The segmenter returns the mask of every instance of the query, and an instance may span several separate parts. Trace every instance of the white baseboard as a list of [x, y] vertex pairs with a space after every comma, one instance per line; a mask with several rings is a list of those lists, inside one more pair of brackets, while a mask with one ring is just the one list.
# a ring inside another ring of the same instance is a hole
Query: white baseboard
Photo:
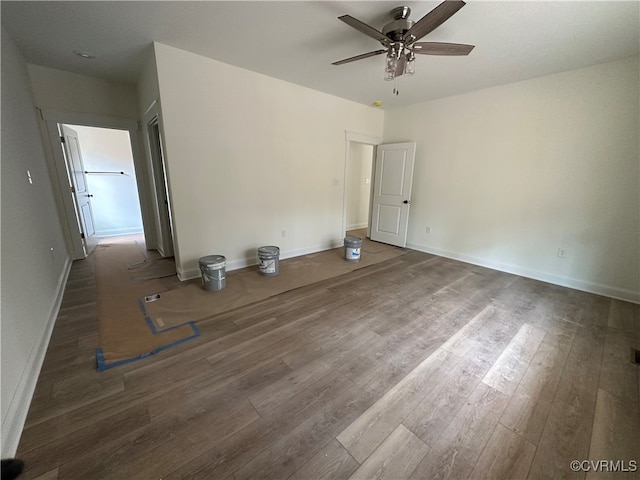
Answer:
[[352, 230], [367, 228], [368, 224], [365, 222], [363, 223], [356, 224], [350, 225], [349, 224], [346, 228], [347, 231]]
[[10, 458], [15, 456], [38, 379], [62, 300], [72, 263], [72, 259], [68, 256], [58, 280], [56, 296], [52, 299], [48, 312], [47, 322], [40, 341], [35, 343], [29, 355], [27, 363], [8, 408], [2, 427], [2, 458]]
[[[290, 258], [315, 253], [335, 248], [343, 245], [342, 240], [325, 244], [291, 250], [284, 252], [281, 251], [279, 259], [282, 260]], [[237, 259], [232, 261], [227, 260], [226, 267], [226, 271], [232, 271], [250, 266], [257, 265], [257, 261], [248, 259]], [[201, 273], [199, 268], [184, 270], [178, 268], [177, 271], [178, 278], [182, 281], [184, 281], [200, 277]]]
[[96, 231], [96, 237], [112, 237], [116, 236], [129, 235], [142, 234], [143, 232], [142, 227], [132, 227], [130, 228], [112, 229]]
[[491, 261], [467, 255], [422, 245], [410, 243], [407, 243], [407, 247], [416, 250], [476, 265], [549, 283], [605, 296], [634, 303], [640, 303], [640, 292], [636, 292], [616, 287], [583, 281], [567, 277], [563, 277], [518, 266]]

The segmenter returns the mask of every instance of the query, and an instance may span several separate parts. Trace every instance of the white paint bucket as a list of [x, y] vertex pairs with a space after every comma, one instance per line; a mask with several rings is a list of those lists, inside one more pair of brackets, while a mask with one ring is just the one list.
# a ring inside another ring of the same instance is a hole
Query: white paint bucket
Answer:
[[355, 262], [359, 262], [360, 258], [362, 243], [362, 239], [357, 237], [348, 236], [344, 238], [344, 253], [346, 261]]
[[199, 266], [201, 273], [203, 288], [208, 291], [218, 291], [224, 289], [226, 285], [226, 257], [219, 255], [211, 255], [199, 258]]
[[259, 265], [260, 273], [266, 276], [276, 276], [279, 272], [279, 247], [275, 246], [264, 246], [258, 248]]

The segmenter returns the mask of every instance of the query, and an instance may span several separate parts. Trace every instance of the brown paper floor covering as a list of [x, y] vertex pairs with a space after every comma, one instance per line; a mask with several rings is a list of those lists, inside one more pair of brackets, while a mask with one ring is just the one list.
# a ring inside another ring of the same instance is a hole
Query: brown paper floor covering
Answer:
[[146, 258], [144, 261], [128, 265], [128, 269], [133, 280], [148, 280], [176, 275], [175, 259], [172, 257], [167, 258]]
[[[405, 250], [363, 238], [363, 244], [360, 262], [348, 262], [344, 260], [344, 251], [342, 247], [326, 251], [279, 261], [279, 275], [270, 277], [259, 273], [258, 266], [226, 273], [226, 287], [220, 291], [206, 291], [202, 288], [200, 280], [190, 281], [185, 286], [161, 293], [158, 300], [144, 304], [146, 316], [154, 325], [156, 329], [160, 331], [190, 322], [194, 322], [253, 303], [290, 290], [334, 277], [405, 254]], [[156, 291], [149, 289], [144, 295], [154, 294]]]
[[133, 278], [127, 266], [146, 260], [143, 245], [134, 241], [131, 236], [124, 240], [120, 237], [107, 243], [98, 245], [93, 253], [96, 273], [97, 299], [100, 345], [97, 354], [98, 370], [104, 370], [134, 360], [148, 356], [176, 344], [181, 343], [197, 336], [197, 330], [191, 325], [184, 325], [177, 328], [155, 333], [145, 319], [137, 299], [151, 291], [160, 291], [165, 289], [163, 283], [159, 280], [140, 281]]

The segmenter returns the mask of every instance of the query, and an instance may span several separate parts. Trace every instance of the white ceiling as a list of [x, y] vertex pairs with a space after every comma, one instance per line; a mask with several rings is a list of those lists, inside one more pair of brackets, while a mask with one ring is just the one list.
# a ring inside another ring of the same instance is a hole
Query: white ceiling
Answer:
[[[409, 5], [412, 10], [411, 18], [417, 20], [438, 5], [439, 1], [333, 1], [329, 2], [295, 1], [157, 1], [151, 2], [129, 1], [2, 1], [2, 23], [30, 63], [117, 81], [134, 83], [151, 42], [156, 41], [231, 64], [368, 105], [381, 99], [387, 109], [614, 60], [638, 54], [640, 42], [640, 1], [510, 1], [471, 1], [422, 41], [444, 41], [477, 45], [468, 57], [417, 56], [415, 76], [400, 79], [400, 96], [392, 95], [392, 83], [383, 81], [384, 59], [382, 55], [339, 66], [332, 66], [331, 62], [381, 48], [379, 43], [339, 21], [338, 16], [348, 14], [378, 29], [390, 20], [387, 12], [399, 5]], [[86, 50], [97, 57], [87, 61], [72, 54], [72, 50]]]

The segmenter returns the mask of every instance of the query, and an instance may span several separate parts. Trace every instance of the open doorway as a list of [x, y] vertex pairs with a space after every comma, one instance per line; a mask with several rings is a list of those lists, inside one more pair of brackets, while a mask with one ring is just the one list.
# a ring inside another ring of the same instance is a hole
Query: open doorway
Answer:
[[84, 168], [83, 172], [90, 201], [90, 209], [87, 209], [87, 214], [92, 216], [91, 222], [94, 226], [95, 234], [99, 238], [143, 233], [142, 218], [129, 132], [122, 130], [63, 124], [63, 128], [66, 132], [70, 130], [76, 134], [79, 151]]
[[174, 255], [174, 244], [173, 237], [174, 233], [172, 213], [164, 153], [165, 149], [162, 133], [162, 120], [159, 103], [154, 100], [143, 116], [143, 136], [150, 162], [150, 181], [152, 185], [153, 197], [151, 201], [156, 221], [155, 229], [156, 248], [162, 257], [169, 257]]
[[350, 132], [346, 132], [345, 143], [344, 205], [343, 212], [343, 233], [361, 237], [370, 237], [371, 211], [371, 201], [373, 190], [373, 181], [376, 146], [382, 143], [382, 138]]
[[63, 154], [64, 168], [68, 173], [68, 183], [70, 187], [75, 217], [75, 223], [79, 230], [84, 256], [90, 255], [101, 239], [126, 235], [139, 235], [143, 233], [142, 217], [135, 173], [130, 134], [125, 130], [63, 123], [58, 123], [57, 126]]
[[172, 256], [174, 252], [173, 245], [173, 241], [171, 211], [169, 203], [168, 185], [166, 177], [165, 164], [158, 116], [156, 115], [151, 119], [147, 125], [147, 129], [152, 168], [153, 172], [153, 179], [156, 186], [155, 191], [156, 194], [155, 203], [158, 209], [159, 228], [157, 249], [161, 256], [166, 257]]
[[[369, 188], [367, 225], [366, 236], [374, 241], [402, 247], [406, 246], [408, 223], [416, 148], [416, 142], [408, 142], [388, 144], [382, 144], [381, 139], [347, 132], [346, 137], [344, 205], [343, 222], [343, 232], [347, 232], [354, 222], [351, 210], [354, 196], [358, 196], [360, 187], [352, 181], [352, 177], [359, 177], [354, 172], [360, 163], [360, 159], [369, 157], [371, 151], [372, 165], [369, 176]], [[367, 176], [361, 177], [356, 181], [367, 181]]]
[[[148, 169], [140, 153], [139, 125], [136, 121], [122, 118], [45, 109], [39, 109], [52, 177], [52, 186], [60, 214], [63, 231], [72, 260], [85, 258], [97, 242], [98, 234], [108, 236], [134, 233], [142, 230], [147, 249], [155, 249], [155, 230], [148, 198], [150, 194], [149, 187], [153, 185], [148, 179]], [[126, 159], [114, 160], [108, 146], [97, 152], [92, 148], [87, 149], [94, 140], [89, 138], [90, 142], [82, 142], [82, 134], [106, 131], [116, 131], [122, 141], [118, 148], [127, 152]], [[96, 206], [99, 219], [95, 222], [94, 211]], [[102, 185], [95, 183], [99, 176], [103, 178]], [[125, 204], [129, 213], [123, 214]], [[98, 174], [88, 172], [107, 172]]]
[[373, 166], [374, 146], [358, 142], [351, 142], [347, 164], [347, 170], [345, 179], [346, 201], [346, 230], [350, 235], [361, 236], [366, 236], [369, 225], [370, 213], [371, 189], [371, 182], [373, 171]]

